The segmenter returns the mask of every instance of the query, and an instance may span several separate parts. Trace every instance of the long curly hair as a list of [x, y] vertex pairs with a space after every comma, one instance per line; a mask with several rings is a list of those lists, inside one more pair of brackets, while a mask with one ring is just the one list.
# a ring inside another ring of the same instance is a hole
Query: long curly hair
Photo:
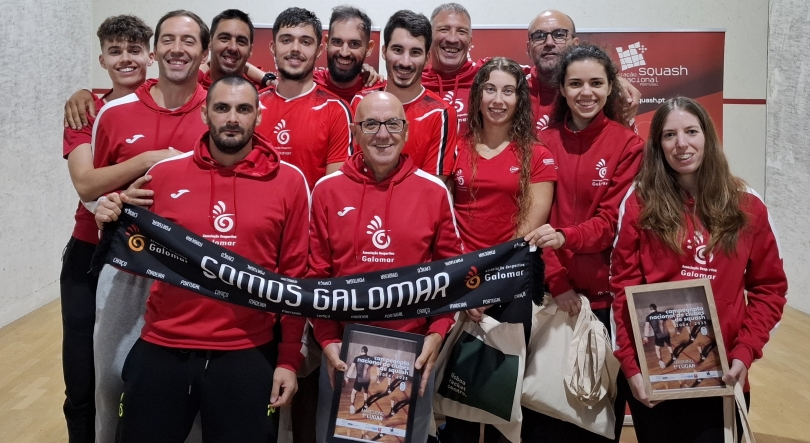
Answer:
[[[706, 253], [712, 252], [717, 246], [727, 254], [735, 250], [740, 231], [746, 226], [748, 220], [741, 203], [747, 185], [743, 180], [732, 175], [713, 122], [705, 109], [692, 98], [676, 97], [666, 101], [658, 108], [653, 117], [640, 171], [636, 179], [637, 192], [643, 207], [639, 220], [640, 226], [651, 231], [673, 250], [681, 254], [685, 253], [682, 246], [686, 232], [686, 217], [693, 217], [710, 233]], [[667, 118], [675, 110], [685, 111], [697, 118], [705, 138], [702, 163], [696, 171], [697, 185], [694, 213], [686, 213], [684, 205], [686, 193], [678, 184], [678, 174], [666, 160], [661, 143], [662, 135]]]
[[[507, 73], [516, 79], [516, 95], [517, 101], [511, 125], [508, 132], [509, 140], [515, 145], [518, 159], [521, 165], [519, 183], [518, 205], [519, 209], [514, 221], [519, 229], [528, 218], [528, 214], [532, 203], [530, 188], [532, 146], [539, 142], [535, 132], [529, 87], [521, 66], [513, 60], [502, 57], [494, 57], [482, 66], [474, 78], [469, 95], [467, 131], [464, 136], [467, 142], [472, 160], [472, 180], [474, 184], [479, 154], [476, 149], [476, 145], [482, 141], [484, 128], [483, 116], [481, 110], [481, 105], [484, 85], [488, 82], [491, 72], [498, 70]], [[475, 188], [471, 184], [470, 189], [471, 196], [474, 200]]]
[[[605, 116], [614, 121], [621, 122], [622, 99], [620, 94], [621, 88], [618, 82], [618, 69], [605, 50], [595, 44], [583, 43], [579, 45], [568, 47], [562, 52], [554, 74], [554, 79], [558, 90], [564, 85], [568, 67], [575, 62], [587, 60], [593, 60], [601, 64], [605, 70], [607, 81], [611, 89], [603, 109]], [[551, 116], [551, 123], [563, 122], [570, 111], [566, 97], [558, 92]]]

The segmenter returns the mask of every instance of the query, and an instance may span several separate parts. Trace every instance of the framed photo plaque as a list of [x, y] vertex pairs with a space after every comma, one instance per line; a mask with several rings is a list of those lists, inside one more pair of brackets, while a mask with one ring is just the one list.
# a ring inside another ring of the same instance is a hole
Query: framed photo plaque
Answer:
[[414, 365], [423, 345], [424, 336], [357, 324], [346, 325], [341, 350], [341, 359], [349, 366], [346, 372], [337, 372], [327, 435], [327, 443], [338, 443], [373, 440], [378, 442], [411, 443], [415, 407], [420, 381], [420, 372], [414, 369]]
[[650, 400], [659, 400], [715, 396], [733, 396], [733, 388], [722, 381], [722, 377], [729, 369], [727, 358], [710, 283], [707, 279], [690, 280], [625, 287], [640, 367]]

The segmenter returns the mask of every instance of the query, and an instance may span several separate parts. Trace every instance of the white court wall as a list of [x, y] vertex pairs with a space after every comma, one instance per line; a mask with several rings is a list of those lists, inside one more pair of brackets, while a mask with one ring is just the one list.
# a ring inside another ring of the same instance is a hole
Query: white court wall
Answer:
[[0, 74], [0, 208], [0, 327], [57, 297], [61, 253], [72, 231], [72, 211], [78, 200], [69, 180], [65, 161], [61, 158], [63, 105], [71, 90], [87, 85], [91, 78], [89, 45], [92, 34], [92, 4], [90, 0], [0, 0], [2, 15], [0, 22], [0, 60], [4, 61]]
[[789, 304], [806, 312], [810, 312], [810, 238], [810, 199], [809, 195], [810, 183], [810, 60], [807, 56], [807, 49], [810, 45], [810, 3], [805, 0], [771, 0], [769, 55], [768, 61], [770, 74], [768, 93], [767, 154], [766, 175], [767, 201], [778, 226], [782, 252], [789, 280]]

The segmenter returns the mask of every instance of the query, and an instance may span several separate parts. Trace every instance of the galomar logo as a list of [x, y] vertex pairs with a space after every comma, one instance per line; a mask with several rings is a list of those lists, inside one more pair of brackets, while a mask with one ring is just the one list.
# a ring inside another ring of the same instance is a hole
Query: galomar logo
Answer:
[[379, 216], [375, 215], [372, 220], [367, 226], [367, 234], [372, 235], [372, 242], [375, 247], [379, 249], [386, 249], [390, 244], [391, 240], [382, 227], [382, 222]]
[[234, 222], [233, 218], [232, 218], [234, 214], [225, 214], [226, 206], [224, 202], [218, 201], [215, 205], [213, 211], [214, 216], [215, 214], [214, 226], [216, 230], [220, 232], [225, 233], [229, 231], [233, 228]]
[[600, 178], [604, 179], [607, 173], [606, 161], [604, 159], [600, 159], [596, 166], [596, 171], [597, 169]]
[[465, 278], [465, 284], [468, 288], [472, 289], [476, 289], [480, 285], [481, 281], [477, 268], [471, 265], [471, 269]]
[[462, 100], [456, 99], [453, 91], [449, 91], [443, 98], [446, 103], [453, 105], [456, 111], [460, 114], [464, 109], [464, 104]]
[[143, 250], [145, 246], [145, 237], [139, 233], [139, 228], [133, 224], [128, 227], [126, 231], [126, 235], [130, 237], [128, 241], [128, 245], [130, 249], [136, 252], [139, 252]]
[[290, 130], [286, 129], [286, 122], [283, 118], [275, 125], [274, 132], [277, 136], [277, 140], [280, 145], [287, 145], [290, 140]]

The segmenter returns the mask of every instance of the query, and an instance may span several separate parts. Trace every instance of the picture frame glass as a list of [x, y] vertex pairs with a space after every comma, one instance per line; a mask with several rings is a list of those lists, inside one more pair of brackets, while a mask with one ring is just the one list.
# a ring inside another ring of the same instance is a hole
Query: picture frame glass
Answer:
[[730, 395], [733, 389], [722, 381], [722, 377], [728, 370], [727, 358], [709, 280], [702, 279], [677, 282], [635, 286], [626, 288], [637, 353], [650, 400]]
[[360, 325], [346, 325], [341, 351], [341, 358], [348, 366], [347, 372], [337, 372], [327, 437], [327, 442], [334, 443], [357, 441], [371, 441], [398, 443], [410, 443], [413, 426], [415, 406], [420, 382], [420, 373], [414, 366], [423, 344], [424, 336]]

